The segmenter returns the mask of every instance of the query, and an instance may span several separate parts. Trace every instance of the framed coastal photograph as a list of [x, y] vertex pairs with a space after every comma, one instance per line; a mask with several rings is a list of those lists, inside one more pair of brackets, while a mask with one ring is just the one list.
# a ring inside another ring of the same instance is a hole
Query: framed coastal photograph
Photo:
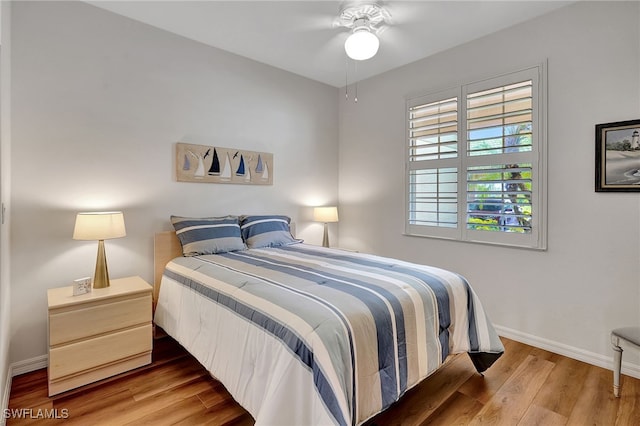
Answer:
[[596, 147], [595, 152], [595, 192], [640, 192], [640, 120], [633, 120], [600, 124], [596, 125], [595, 130]]

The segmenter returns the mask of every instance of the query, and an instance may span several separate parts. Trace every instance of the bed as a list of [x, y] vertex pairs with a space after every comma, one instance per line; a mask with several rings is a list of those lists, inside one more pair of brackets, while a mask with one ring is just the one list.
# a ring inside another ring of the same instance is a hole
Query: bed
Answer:
[[397, 401], [404, 393], [437, 370], [451, 354], [467, 352], [479, 373], [491, 366], [504, 350], [476, 295], [463, 277], [450, 271], [377, 256], [299, 243], [185, 257], [175, 232], [165, 232], [155, 235], [155, 323], [187, 349], [231, 394], [253, 417], [258, 425], [359, 425]]

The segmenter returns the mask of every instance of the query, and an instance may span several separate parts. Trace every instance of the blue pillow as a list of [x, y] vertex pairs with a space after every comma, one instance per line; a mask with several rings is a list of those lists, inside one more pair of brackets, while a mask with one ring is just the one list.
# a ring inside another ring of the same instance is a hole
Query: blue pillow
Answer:
[[243, 239], [249, 248], [276, 247], [302, 242], [302, 240], [295, 239], [291, 234], [290, 229], [290, 218], [286, 216], [276, 215], [264, 215], [260, 216], [241, 216], [240, 225]]
[[234, 216], [199, 218], [194, 218], [175, 216], [171, 216], [171, 221], [175, 229], [182, 246], [184, 256], [194, 256], [198, 255], [222, 253], [232, 251], [245, 250], [246, 246], [242, 240], [238, 218]]

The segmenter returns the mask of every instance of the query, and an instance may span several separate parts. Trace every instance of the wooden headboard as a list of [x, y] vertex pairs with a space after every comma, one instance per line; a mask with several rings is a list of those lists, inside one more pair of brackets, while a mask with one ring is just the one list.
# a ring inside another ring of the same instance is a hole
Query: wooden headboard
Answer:
[[157, 303], [161, 280], [165, 266], [171, 260], [182, 255], [182, 248], [179, 240], [176, 235], [175, 231], [165, 231], [154, 234], [154, 285], [153, 294], [154, 306]]

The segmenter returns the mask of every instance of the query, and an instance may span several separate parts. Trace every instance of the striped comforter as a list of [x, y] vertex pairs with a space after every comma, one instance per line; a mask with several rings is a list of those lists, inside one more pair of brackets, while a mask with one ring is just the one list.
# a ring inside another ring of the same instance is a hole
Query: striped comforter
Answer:
[[451, 353], [468, 352], [479, 372], [485, 370], [502, 354], [503, 348], [478, 299], [464, 278], [450, 271], [381, 257], [299, 244], [278, 248], [254, 249], [207, 256], [177, 258], [168, 264], [164, 274], [155, 319], [156, 323], [188, 349], [255, 418], [256, 424], [291, 425], [329, 424], [358, 425], [388, 407], [408, 390], [437, 369]]

